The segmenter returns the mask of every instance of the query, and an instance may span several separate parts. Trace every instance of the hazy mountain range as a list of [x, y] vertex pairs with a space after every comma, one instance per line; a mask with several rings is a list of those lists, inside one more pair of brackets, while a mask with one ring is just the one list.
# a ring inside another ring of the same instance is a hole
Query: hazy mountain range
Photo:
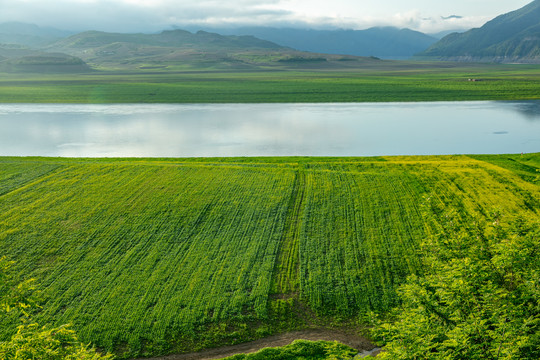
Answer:
[[[401, 29], [390, 27], [377, 27], [364, 30], [320, 30], [285, 28], [257, 27], [243, 27], [239, 28], [212, 28], [202, 29], [209, 33], [232, 36], [249, 36], [275, 43], [282, 47], [287, 47], [297, 50], [318, 53], [351, 55], [358, 56], [372, 56], [387, 59], [404, 59], [409, 58], [416, 53], [425, 49], [437, 41], [437, 37], [432, 36], [408, 29]], [[36, 49], [43, 49], [73, 34], [67, 31], [39, 27], [33, 24], [13, 23], [0, 24], [0, 44], [17, 44]], [[148, 35], [147, 40], [153, 37], [154, 41], [159, 34], [116, 34], [107, 36], [112, 43], [120, 35], [142, 36]], [[196, 35], [201, 28], [187, 28]], [[229, 41], [225, 40], [224, 46], [233, 44]], [[83, 36], [87, 37], [89, 32], [83, 32]]]
[[405, 59], [417, 54], [418, 58], [440, 60], [540, 63], [540, 0], [536, 0], [523, 8], [497, 17], [480, 28], [461, 33], [452, 33], [440, 39], [416, 31], [386, 27], [363, 30], [318, 30], [283, 28], [255, 27], [213, 29], [209, 31], [168, 30], [157, 34], [129, 34], [89, 31], [76, 34], [56, 29], [39, 27], [31, 24], [15, 23], [0, 24], [0, 68], [4, 70], [34, 67], [40, 65], [66, 65], [62, 69], [89, 70], [87, 63], [94, 67], [123, 68], [182, 67], [192, 63], [198, 66], [241, 68], [279, 62], [296, 63], [303, 66], [307, 64], [340, 61], [339, 67], [347, 66], [345, 61], [361, 61], [356, 56], [389, 59]]
[[45, 27], [41, 27], [36, 25], [16, 22], [0, 23], [0, 44], [16, 44], [34, 48], [38, 48], [73, 34], [75, 33], [67, 31]]
[[400, 29], [393, 27], [375, 27], [364, 30], [345, 30], [341, 29], [331, 30], [321, 30], [286, 28], [258, 27], [244, 27], [242, 28], [208, 28], [207, 30], [226, 35], [251, 35], [302, 51], [333, 54], [343, 54], [359, 56], [372, 56], [385, 59], [407, 59], [435, 43], [439, 38], [408, 29]]
[[300, 51], [251, 36], [222, 35], [203, 31], [193, 33], [183, 30], [170, 30], [155, 34], [129, 34], [88, 31], [77, 34], [43, 45], [38, 49], [32, 49], [16, 44], [0, 46], [0, 70], [13, 72], [36, 71], [88, 71], [92, 69], [127, 70], [133, 69], [188, 70], [225, 69], [229, 70], [256, 69], [267, 66], [284, 66], [288, 68], [344, 68], [358, 66], [359, 62], [363, 64], [379, 60], [371, 58], [364, 58], [347, 55], [334, 55]]
[[480, 28], [470, 30], [460, 34], [454, 33], [445, 37], [418, 55], [425, 58], [433, 58], [443, 60], [502, 62], [540, 63], [540, 0], [535, 0], [521, 9], [499, 16], [488, 22]]
[[274, 54], [292, 53], [292, 50], [268, 41], [259, 39], [252, 36], [223, 36], [218, 34], [201, 31], [194, 33], [183, 30], [171, 30], [155, 34], [128, 34], [91, 31], [80, 33], [55, 42], [45, 47], [47, 51], [66, 53], [81, 58], [86, 62], [97, 66], [114, 67], [118, 65], [124, 67], [142, 67], [167, 66], [175, 63], [180, 64], [197, 63], [201, 66], [219, 63], [228, 64], [235, 63], [239, 68], [242, 64], [242, 56], [261, 54], [267, 55]]

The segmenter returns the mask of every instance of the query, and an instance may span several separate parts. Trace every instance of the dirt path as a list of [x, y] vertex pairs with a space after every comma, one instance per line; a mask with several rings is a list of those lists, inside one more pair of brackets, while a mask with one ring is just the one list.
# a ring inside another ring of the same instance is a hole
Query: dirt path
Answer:
[[274, 347], [287, 345], [298, 339], [316, 341], [320, 340], [331, 341], [338, 341], [360, 351], [368, 350], [372, 350], [376, 347], [367, 339], [359, 336], [336, 330], [322, 329], [311, 329], [309, 330], [297, 331], [274, 336], [247, 343], [213, 349], [210, 349], [195, 353], [173, 355], [144, 359], [145, 360], [206, 360], [217, 359], [242, 353], [252, 353], [267, 347]]

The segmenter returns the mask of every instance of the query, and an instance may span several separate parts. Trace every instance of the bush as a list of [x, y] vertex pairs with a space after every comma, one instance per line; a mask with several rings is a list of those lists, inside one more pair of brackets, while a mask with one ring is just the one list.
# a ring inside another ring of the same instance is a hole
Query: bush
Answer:
[[353, 359], [357, 352], [353, 349], [337, 342], [297, 340], [292, 343], [283, 347], [267, 348], [263, 349], [258, 352], [251, 354], [244, 354], [236, 355], [222, 360], [320, 360], [342, 360]]
[[9, 341], [0, 342], [0, 360], [25, 360], [29, 359], [52, 360], [109, 360], [113, 359], [112, 355], [102, 355], [79, 342], [75, 332], [66, 325], [55, 328], [41, 327], [37, 323], [32, 323], [29, 309], [35, 306], [35, 299], [32, 292], [34, 288], [32, 279], [16, 285], [9, 275], [9, 269], [12, 264], [3, 257], [0, 260], [0, 313], [10, 313], [17, 312], [21, 323], [18, 327], [16, 332]]
[[538, 223], [515, 222], [513, 227], [503, 228], [497, 218], [493, 225], [486, 228], [452, 229], [449, 237], [447, 232], [425, 246], [430, 270], [427, 276], [411, 276], [398, 292], [403, 304], [394, 311], [393, 321], [378, 324], [374, 332], [377, 338], [386, 343], [385, 352], [379, 356], [384, 359], [540, 359], [540, 255], [540, 233]]

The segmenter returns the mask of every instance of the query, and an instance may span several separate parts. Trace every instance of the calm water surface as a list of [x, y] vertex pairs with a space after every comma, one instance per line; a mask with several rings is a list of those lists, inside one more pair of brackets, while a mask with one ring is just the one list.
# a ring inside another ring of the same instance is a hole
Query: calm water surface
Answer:
[[294, 155], [317, 156], [351, 156], [503, 153], [540, 152], [540, 101], [522, 102], [459, 102], [413, 103], [297, 104], [210, 104], [200, 105], [138, 104], [104, 105], [8, 104], [0, 105], [0, 156], [123, 157], [200, 157], [223, 156], [283, 156]]

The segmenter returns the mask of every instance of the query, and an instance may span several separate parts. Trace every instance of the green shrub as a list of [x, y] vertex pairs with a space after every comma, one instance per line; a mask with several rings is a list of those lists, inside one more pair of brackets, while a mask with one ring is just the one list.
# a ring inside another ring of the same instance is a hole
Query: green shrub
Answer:
[[377, 337], [386, 342], [386, 352], [381, 355], [382, 359], [480, 359], [484, 360], [506, 359], [535, 360], [540, 358], [540, 292], [539, 284], [540, 276], [540, 228], [538, 222], [531, 222], [526, 230], [522, 221], [508, 230], [498, 225], [498, 218], [490, 229], [463, 229], [452, 232], [452, 236], [441, 236], [427, 245], [431, 271], [425, 276], [411, 276], [406, 284], [400, 287], [399, 294], [403, 302], [395, 312], [395, 321], [380, 324], [374, 332]]
[[224, 360], [320, 360], [343, 360], [352, 359], [358, 352], [343, 344], [336, 342], [296, 340], [292, 343], [283, 347], [267, 348], [261, 350], [255, 353], [249, 354], [241, 354], [225, 358]]
[[18, 312], [21, 323], [10, 340], [0, 342], [0, 360], [26, 360], [30, 359], [49, 360], [113, 360], [112, 355], [102, 355], [82, 344], [78, 339], [74, 331], [66, 325], [54, 328], [42, 327], [31, 321], [29, 312], [35, 300], [32, 295], [33, 283], [30, 279], [17, 285], [11, 278], [8, 271], [12, 263], [1, 257], [0, 262], [0, 313]]

